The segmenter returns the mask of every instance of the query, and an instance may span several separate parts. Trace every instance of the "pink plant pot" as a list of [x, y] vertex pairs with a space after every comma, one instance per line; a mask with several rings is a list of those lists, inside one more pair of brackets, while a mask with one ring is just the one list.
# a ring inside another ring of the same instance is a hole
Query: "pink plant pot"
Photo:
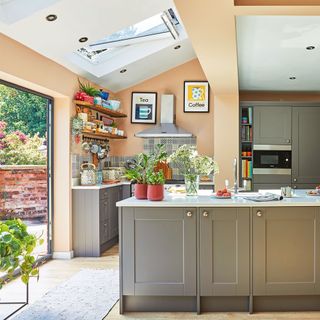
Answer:
[[164, 198], [164, 185], [160, 184], [162, 185], [148, 185], [147, 192], [147, 196], [148, 200], [153, 201], [162, 201]]
[[140, 200], [147, 199], [147, 191], [148, 185], [146, 184], [135, 184], [134, 194], [136, 198], [136, 199]]

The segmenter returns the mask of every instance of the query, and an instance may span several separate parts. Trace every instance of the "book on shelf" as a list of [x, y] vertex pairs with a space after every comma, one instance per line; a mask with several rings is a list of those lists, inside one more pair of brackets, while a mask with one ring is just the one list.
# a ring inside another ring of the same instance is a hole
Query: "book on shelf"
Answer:
[[252, 141], [253, 133], [252, 127], [246, 126], [242, 126], [241, 129], [241, 140], [244, 141]]
[[253, 172], [252, 160], [247, 160], [243, 159], [242, 162], [242, 178], [252, 178]]
[[249, 107], [248, 110], [248, 120], [249, 124], [252, 124], [253, 123], [252, 114], [252, 109], [253, 111], [252, 107]]

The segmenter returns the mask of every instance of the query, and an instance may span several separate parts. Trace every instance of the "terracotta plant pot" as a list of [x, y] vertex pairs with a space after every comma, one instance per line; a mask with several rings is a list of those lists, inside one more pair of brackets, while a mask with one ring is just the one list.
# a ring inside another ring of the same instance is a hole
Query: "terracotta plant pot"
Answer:
[[137, 200], [138, 199], [140, 200], [147, 199], [147, 189], [148, 185], [146, 184], [135, 184], [134, 194]]
[[164, 185], [160, 184], [156, 185], [148, 185], [147, 194], [147, 196], [148, 200], [153, 201], [160, 201], [164, 199]]

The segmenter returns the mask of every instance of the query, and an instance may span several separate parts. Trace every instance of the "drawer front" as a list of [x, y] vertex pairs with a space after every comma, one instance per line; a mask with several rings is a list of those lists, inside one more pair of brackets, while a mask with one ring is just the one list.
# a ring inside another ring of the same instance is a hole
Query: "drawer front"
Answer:
[[110, 230], [109, 219], [104, 219], [106, 220], [100, 221], [100, 244], [102, 244], [106, 242], [110, 239]]
[[99, 210], [100, 221], [102, 221], [110, 218], [109, 207], [109, 199], [107, 198], [103, 199], [100, 199]]

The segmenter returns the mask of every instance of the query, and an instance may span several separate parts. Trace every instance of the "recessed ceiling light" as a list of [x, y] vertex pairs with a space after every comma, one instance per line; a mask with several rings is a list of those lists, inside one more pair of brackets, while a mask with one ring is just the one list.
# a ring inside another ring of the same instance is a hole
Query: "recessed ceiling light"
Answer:
[[83, 43], [89, 40], [88, 39], [87, 37], [81, 37], [79, 40], [79, 42]]
[[290, 80], [295, 80], [297, 78], [294, 76], [289, 77]]
[[50, 15], [46, 16], [46, 20], [50, 22], [55, 21], [57, 19], [57, 15], [53, 14], [48, 14]]
[[177, 45], [173, 48], [176, 50], [181, 48], [181, 45]]
[[120, 73], [124, 73], [128, 70], [126, 69], [122, 69], [121, 68]]
[[306, 49], [309, 50], [314, 50], [315, 48], [315, 46], [307, 46]]

